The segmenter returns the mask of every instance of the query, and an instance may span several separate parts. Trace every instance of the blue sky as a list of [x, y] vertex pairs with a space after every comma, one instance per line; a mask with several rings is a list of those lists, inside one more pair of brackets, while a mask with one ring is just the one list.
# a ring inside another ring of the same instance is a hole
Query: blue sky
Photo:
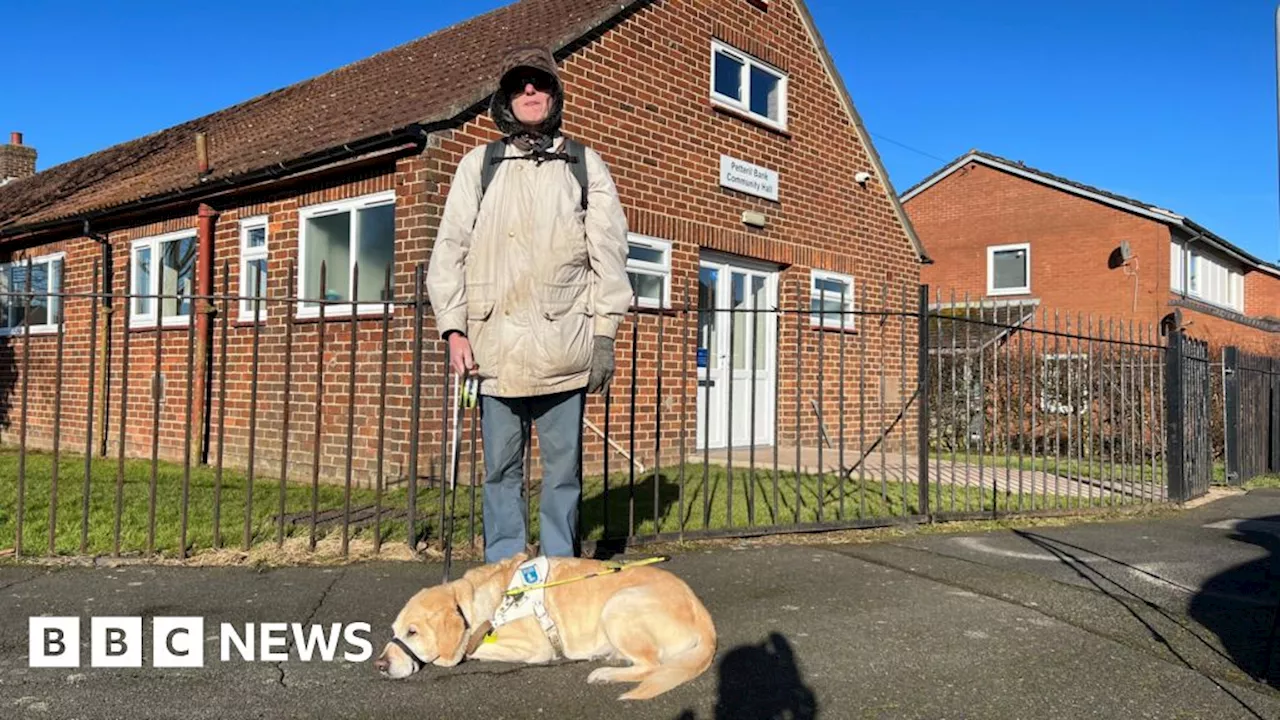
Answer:
[[[1274, 17], [1275, 0], [1079, 0], [1065, 4], [1016, 0], [893, 0], [808, 0], [811, 10], [898, 189], [903, 190], [953, 158], [974, 147], [1184, 213], [1265, 260], [1280, 261]], [[7, 60], [0, 90], [0, 140], [16, 129], [39, 151], [42, 169], [321, 73], [504, 4], [505, 0], [252, 1], [226, 0], [215, 5], [151, 0], [110, 3], [69, 0], [10, 4], [5, 10]]]

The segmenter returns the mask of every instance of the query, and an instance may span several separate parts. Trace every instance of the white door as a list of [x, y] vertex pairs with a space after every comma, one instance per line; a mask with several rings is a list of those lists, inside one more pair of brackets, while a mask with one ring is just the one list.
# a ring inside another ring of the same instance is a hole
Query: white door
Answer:
[[731, 261], [703, 260], [700, 264], [698, 310], [698, 336], [697, 359], [698, 371], [697, 436], [698, 448], [744, 447], [751, 444], [770, 445], [773, 440], [777, 345], [775, 313], [777, 292], [777, 273], [770, 269], [750, 267]]

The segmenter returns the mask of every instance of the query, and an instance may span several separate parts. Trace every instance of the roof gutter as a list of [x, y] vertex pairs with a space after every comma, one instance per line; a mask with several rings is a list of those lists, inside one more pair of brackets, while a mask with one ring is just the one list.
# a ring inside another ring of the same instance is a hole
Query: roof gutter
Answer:
[[30, 224], [0, 228], [0, 241], [24, 235], [30, 235], [89, 223], [125, 213], [144, 212], [177, 203], [193, 201], [218, 192], [274, 179], [356, 157], [407, 142], [422, 146], [432, 130], [419, 122], [402, 128], [382, 133], [287, 161], [281, 161], [257, 170], [216, 180], [202, 179], [200, 185], [170, 192], [126, 204]]

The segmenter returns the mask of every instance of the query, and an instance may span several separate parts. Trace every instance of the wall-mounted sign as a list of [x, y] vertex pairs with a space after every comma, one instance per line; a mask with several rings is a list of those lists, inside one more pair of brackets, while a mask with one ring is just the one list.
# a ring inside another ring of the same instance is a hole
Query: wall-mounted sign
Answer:
[[720, 182], [722, 186], [774, 201], [778, 200], [778, 172], [738, 159], [722, 155], [721, 160]]

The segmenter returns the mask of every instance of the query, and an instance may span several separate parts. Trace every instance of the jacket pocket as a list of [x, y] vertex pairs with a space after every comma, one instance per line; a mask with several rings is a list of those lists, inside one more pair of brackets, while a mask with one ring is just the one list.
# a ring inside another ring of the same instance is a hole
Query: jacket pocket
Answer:
[[487, 288], [482, 286], [474, 286], [468, 289], [467, 308], [467, 335], [471, 345], [474, 359], [479, 368], [479, 374], [483, 377], [492, 377], [496, 375], [497, 367], [497, 359], [502, 357], [502, 350], [499, 346], [500, 333], [493, 331], [493, 314], [495, 302], [487, 292]]
[[553, 380], [589, 370], [592, 348], [592, 318], [588, 283], [579, 283], [543, 283], [540, 295], [540, 315], [543, 332], [539, 334], [537, 344], [547, 376]]
[[556, 283], [548, 282], [542, 284], [540, 295], [540, 313], [545, 320], [556, 322], [570, 314], [590, 313], [589, 296], [589, 284], [584, 282]]

